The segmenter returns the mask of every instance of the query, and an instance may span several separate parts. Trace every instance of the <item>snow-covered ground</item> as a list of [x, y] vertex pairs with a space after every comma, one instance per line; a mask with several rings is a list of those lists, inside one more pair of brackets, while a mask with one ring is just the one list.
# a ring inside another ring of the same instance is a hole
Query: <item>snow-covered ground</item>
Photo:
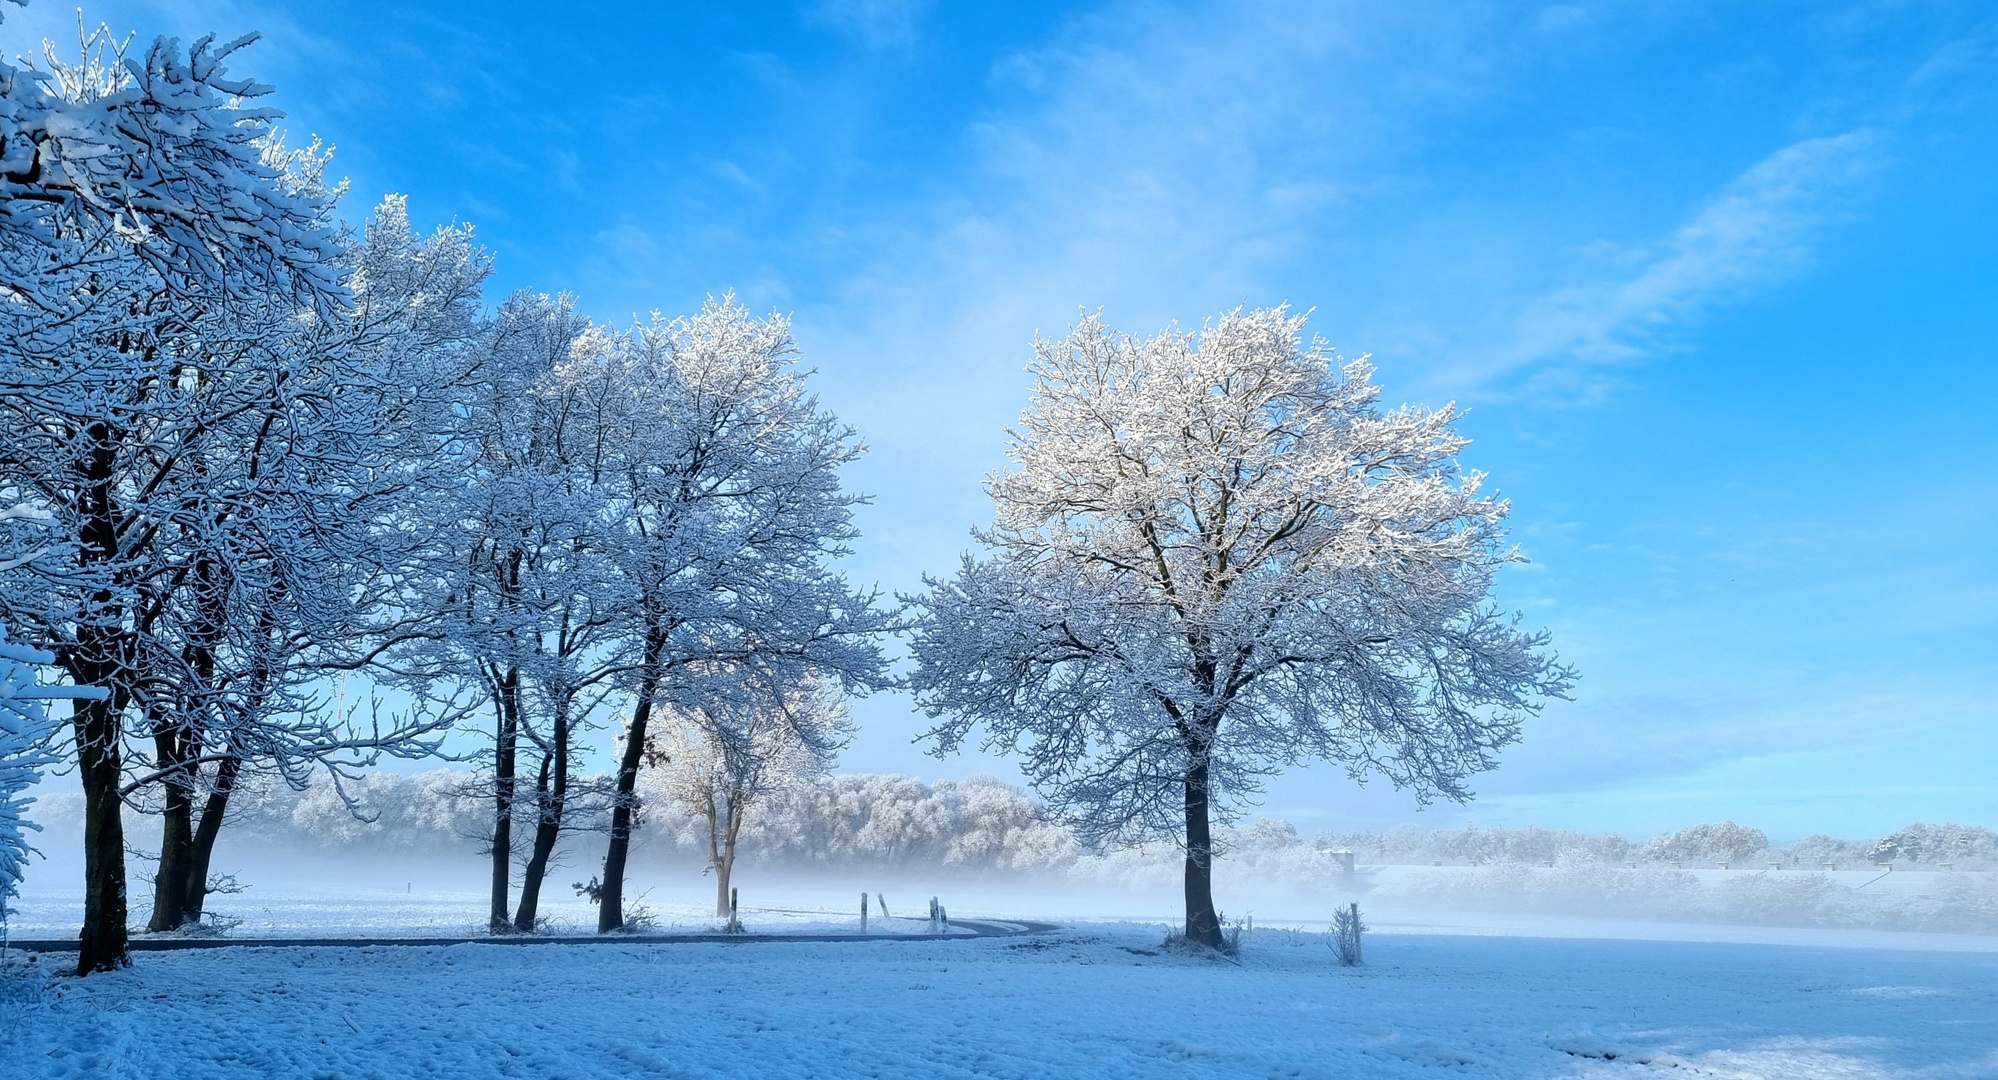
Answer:
[[[1217, 880], [1217, 899], [1226, 919], [1323, 930], [1334, 907], [1357, 899], [1370, 924], [1386, 932], [1822, 944], [1977, 951], [1998, 949], [1998, 935], [1967, 933], [1925, 933], [1894, 929], [1894, 922], [1862, 930], [1783, 923], [1782, 912], [1743, 904], [1731, 922], [1725, 909], [1704, 920], [1645, 917], [1642, 905], [1588, 905], [1577, 895], [1549, 910], [1528, 904], [1503, 905], [1477, 885], [1487, 867], [1362, 867], [1354, 886], [1318, 889], [1230, 874]], [[743, 923], [756, 932], [858, 933], [860, 893], [870, 893], [870, 933], [927, 932], [928, 898], [938, 896], [954, 917], [1169, 924], [1178, 917], [1178, 889], [1144, 880], [1122, 888], [1042, 881], [964, 880], [946, 874], [754, 871], [739, 876]], [[233, 894], [211, 897], [208, 907], [234, 924], [234, 937], [466, 937], [483, 933], [488, 902], [477, 862], [428, 859], [370, 865], [301, 862]], [[650, 868], [635, 877], [630, 911], [644, 914], [655, 931], [677, 933], [715, 930], [712, 880], [695, 868]], [[81, 919], [80, 873], [52, 864], [27, 880], [8, 925], [13, 938], [74, 939]], [[540, 908], [548, 932], [592, 934], [596, 923], [595, 908], [558, 881], [581, 875], [566, 871], [551, 878]], [[1939, 873], [1842, 872], [1838, 889], [1916, 897], [1950, 878]], [[1671, 871], [1681, 877], [1707, 876], [1719, 890], [1833, 875], [1739, 871]], [[133, 920], [144, 922], [149, 890], [135, 882]], [[1513, 873], [1557, 879], [1559, 871], [1526, 867]], [[892, 920], [878, 917], [884, 892]], [[1958, 878], [1998, 878], [1990, 872]]]
[[82, 980], [52, 977], [15, 956], [0, 996], [0, 1076], [89, 1078], [378, 1077], [994, 1077], [1511, 1077], [1942, 1078], [1998, 1076], [1998, 953], [1388, 933], [1371, 936], [1366, 967], [1338, 968], [1321, 935], [1258, 929], [1236, 963], [1161, 953], [1156, 928], [1107, 923], [1026, 938], [848, 943], [228, 949], [141, 955], [132, 969]]
[[[508, 947], [240, 948], [136, 955], [133, 969], [79, 980], [57, 975], [66, 957], [13, 955], [0, 982], [0, 1077], [467, 1077], [722, 1076], [1489, 1077], [1998, 1078], [1998, 936], [1623, 919], [1389, 902], [1390, 888], [1360, 895], [1371, 933], [1366, 968], [1338, 968], [1323, 933], [1337, 895], [1224, 880], [1219, 900], [1231, 923], [1252, 924], [1239, 963], [1192, 959], [1158, 949], [1178, 898], [1170, 888], [1093, 889], [938, 877], [753, 871], [740, 877], [748, 929], [778, 935], [859, 934], [859, 893], [885, 894], [894, 920], [869, 919], [875, 937], [929, 930], [918, 916], [936, 894], [958, 919], [1045, 919], [1068, 927], [1052, 934], [977, 940]], [[381, 863], [369, 868], [301, 868], [210, 904], [238, 920], [233, 937], [476, 936], [486, 899], [465, 867]], [[637, 892], [660, 932], [714, 930], [712, 879], [690, 870], [648, 873]], [[74, 938], [80, 912], [73, 881], [45, 873], [25, 892], [10, 929], [16, 938]], [[553, 931], [589, 934], [595, 913], [568, 888], [550, 888], [543, 903]], [[1877, 885], [1917, 886], [1899, 874]]]
[[[1362, 904], [1373, 930], [1365, 969], [1339, 969], [1323, 936], [1332, 897], [1224, 887], [1221, 901], [1231, 920], [1254, 921], [1239, 964], [1194, 960], [1158, 951], [1176, 897], [1170, 891], [1054, 889], [960, 882], [756, 874], [743, 876], [744, 923], [761, 933], [857, 933], [859, 892], [885, 893], [894, 919], [869, 918], [873, 935], [929, 929], [917, 916], [937, 894], [958, 918], [1045, 918], [1069, 930], [1011, 939], [923, 942], [345, 948], [248, 948], [137, 955], [133, 970], [82, 980], [54, 977], [63, 956], [15, 957], [0, 994], [0, 1077], [461, 1076], [1396, 1076], [1643, 1077], [1658, 1069], [1716, 1077], [1998, 1077], [1998, 937], [1737, 926]], [[422, 880], [420, 864], [395, 883], [387, 874], [289, 877], [212, 901], [240, 921], [233, 937], [476, 935], [485, 895], [458, 874]], [[660, 931], [714, 930], [711, 879], [687, 872], [649, 882], [641, 899]], [[71, 886], [45, 876], [11, 922], [15, 937], [72, 938], [79, 913]], [[544, 907], [556, 932], [588, 933], [594, 913], [568, 889], [550, 890]]]
[[[223, 937], [251, 938], [392, 937], [473, 937], [485, 933], [486, 894], [467, 888], [416, 891], [389, 887], [328, 887], [289, 883], [211, 901], [229, 926]], [[815, 934], [862, 933], [857, 892], [844, 912], [820, 896], [791, 897], [773, 905], [743, 905], [739, 918], [749, 932]], [[636, 927], [651, 932], [675, 934], [720, 931], [725, 920], [714, 915], [713, 901], [676, 896], [672, 899], [641, 898], [626, 910], [643, 917]], [[74, 939], [80, 922], [80, 902], [67, 896], [51, 899], [45, 895], [18, 903], [8, 930], [16, 939]], [[597, 908], [571, 896], [550, 897], [541, 907], [544, 932], [552, 935], [595, 934]], [[933, 931], [925, 914], [928, 898], [909, 896], [906, 904], [890, 907], [891, 918], [880, 918], [878, 907], [870, 907], [867, 934], [925, 934]], [[133, 913], [134, 926], [143, 923], [145, 911]]]

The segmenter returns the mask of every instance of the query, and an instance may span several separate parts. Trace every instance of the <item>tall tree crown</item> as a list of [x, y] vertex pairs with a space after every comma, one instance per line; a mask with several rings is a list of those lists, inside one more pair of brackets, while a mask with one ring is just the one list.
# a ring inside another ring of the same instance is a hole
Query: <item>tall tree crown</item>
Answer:
[[1281, 308], [1231, 312], [1193, 333], [1172, 330], [1146, 339], [1117, 334], [1089, 315], [1061, 341], [1036, 341], [1031, 403], [1010, 440], [1014, 468], [989, 478], [995, 523], [974, 533], [988, 553], [966, 557], [954, 578], [931, 582], [915, 642], [917, 699], [940, 723], [929, 733], [946, 752], [982, 725], [987, 746], [1020, 754], [1039, 791], [1098, 840], [1133, 840], [1174, 830], [1183, 811], [1181, 786], [1192, 767], [1226, 812], [1276, 768], [1319, 759], [1343, 763], [1356, 778], [1379, 772], [1423, 797], [1468, 798], [1467, 776], [1490, 767], [1543, 697], [1565, 692], [1573, 674], [1544, 654], [1545, 634], [1524, 633], [1489, 606], [1494, 574], [1517, 556], [1505, 542], [1506, 503], [1481, 492], [1482, 476], [1459, 469], [1455, 409], [1381, 408], [1366, 360], [1342, 362], [1319, 341], [1304, 342], [1306, 317]]

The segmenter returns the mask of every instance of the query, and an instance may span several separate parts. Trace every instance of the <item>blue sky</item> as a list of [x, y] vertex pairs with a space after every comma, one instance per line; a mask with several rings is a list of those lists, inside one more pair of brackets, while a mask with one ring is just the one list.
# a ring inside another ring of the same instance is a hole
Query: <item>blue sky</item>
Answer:
[[[1029, 341], [1100, 305], [1113, 325], [1143, 333], [1247, 303], [1315, 308], [1313, 327], [1348, 354], [1373, 353], [1390, 399], [1469, 406], [1467, 460], [1513, 500], [1516, 538], [1533, 561], [1504, 580], [1502, 601], [1546, 627], [1585, 675], [1574, 702], [1551, 707], [1469, 807], [1425, 810], [1379, 784], [1358, 792], [1336, 769], [1310, 769], [1272, 785], [1264, 809], [1309, 827], [1465, 820], [1648, 832], [1723, 817], [1759, 825], [1781, 840], [1817, 831], [1870, 836], [1917, 819], [1998, 825], [1998, 428], [1990, 417], [1998, 327], [1998, 17], [1975, 3], [1199, 4], [570, 4], [312, 3], [123, 0], [87, 14], [142, 33], [264, 32], [234, 69], [277, 85], [293, 131], [334, 142], [356, 216], [384, 191], [407, 192], [419, 220], [471, 220], [498, 257], [498, 289], [570, 290], [599, 318], [688, 309], [729, 288], [756, 307], [790, 312], [822, 397], [874, 448], [850, 481], [873, 496], [854, 576], [904, 590], [952, 563], [988, 510], [977, 480], [1002, 462], [1002, 429], [1024, 405]], [[974, 757], [932, 761], [908, 743], [922, 721], [894, 696], [864, 702], [846, 768], [943, 776], [1011, 768]], [[73, 10], [39, 0], [0, 27], [13, 54], [41, 35], [74, 38]]]

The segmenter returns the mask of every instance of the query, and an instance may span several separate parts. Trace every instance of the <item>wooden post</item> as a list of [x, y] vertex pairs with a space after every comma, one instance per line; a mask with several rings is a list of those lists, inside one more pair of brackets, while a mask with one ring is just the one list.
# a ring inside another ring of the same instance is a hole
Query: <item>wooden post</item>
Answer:
[[860, 921], [861, 933], [865, 934], [867, 931], [867, 923], [869, 908], [869, 894], [865, 892], [861, 892]]
[[1362, 962], [1361, 926], [1360, 916], [1356, 902], [1352, 902], [1349, 907], [1353, 924], [1353, 953], [1355, 965]]

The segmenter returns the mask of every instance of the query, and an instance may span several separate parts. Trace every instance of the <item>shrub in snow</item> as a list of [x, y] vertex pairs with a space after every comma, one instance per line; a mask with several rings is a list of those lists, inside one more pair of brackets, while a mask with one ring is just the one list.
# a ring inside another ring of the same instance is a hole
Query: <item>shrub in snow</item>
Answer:
[[1357, 966], [1363, 962], [1361, 936], [1366, 928], [1362, 923], [1358, 907], [1355, 903], [1336, 910], [1332, 922], [1332, 937], [1331, 946], [1342, 966]]
[[1743, 864], [1765, 853], [1768, 848], [1767, 837], [1761, 830], [1728, 822], [1695, 826], [1660, 836], [1645, 846], [1644, 853], [1649, 860], [1706, 864]]

